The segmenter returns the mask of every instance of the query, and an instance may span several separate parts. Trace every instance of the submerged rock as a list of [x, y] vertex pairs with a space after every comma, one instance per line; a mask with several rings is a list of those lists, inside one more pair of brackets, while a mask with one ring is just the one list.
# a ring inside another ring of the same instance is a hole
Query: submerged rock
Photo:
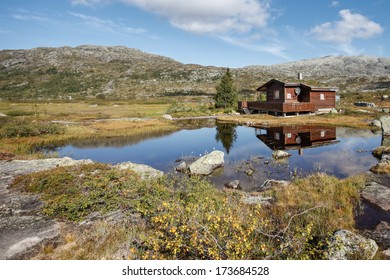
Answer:
[[362, 259], [372, 259], [375, 255], [378, 250], [378, 246], [375, 241], [371, 239], [365, 238], [350, 231], [346, 230], [340, 230], [334, 233], [332, 240], [330, 242], [326, 255], [328, 260], [339, 260]]
[[186, 162], [183, 161], [183, 162], [178, 165], [175, 169], [175, 170], [179, 172], [186, 173], [188, 171], [188, 167], [186, 163]]
[[224, 187], [230, 189], [241, 189], [239, 180], [234, 180], [230, 182], [224, 184]]
[[224, 154], [222, 151], [218, 151], [216, 150], [206, 155], [201, 157], [194, 162], [189, 166], [189, 169], [191, 174], [200, 175], [208, 175], [212, 173], [215, 169], [223, 165], [224, 163]]
[[377, 244], [381, 246], [381, 248], [388, 249], [390, 248], [390, 227], [389, 223], [381, 221], [378, 225], [377, 225], [375, 229], [371, 230], [367, 230], [369, 229], [364, 230], [364, 235], [374, 240]]
[[285, 187], [289, 185], [289, 182], [284, 180], [280, 180], [268, 179], [270, 180], [266, 180], [262, 185], [258, 187], [258, 191], [264, 191], [272, 188]]
[[291, 156], [290, 154], [284, 151], [280, 150], [275, 150], [272, 154], [272, 155], [275, 159], [286, 158]]
[[385, 211], [390, 211], [390, 188], [382, 185], [375, 182], [371, 182], [366, 185], [366, 186], [361, 193], [361, 197], [371, 203]]
[[147, 165], [141, 164], [137, 164], [130, 162], [124, 162], [113, 166], [116, 168], [120, 170], [124, 170], [126, 169], [131, 170], [139, 174], [142, 179], [146, 179], [161, 178], [164, 174], [165, 173], [161, 171], [153, 168]]

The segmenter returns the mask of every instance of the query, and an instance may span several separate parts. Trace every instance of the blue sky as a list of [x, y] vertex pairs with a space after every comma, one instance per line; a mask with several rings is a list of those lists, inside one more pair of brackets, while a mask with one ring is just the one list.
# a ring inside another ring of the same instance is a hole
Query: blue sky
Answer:
[[73, 46], [88, 44], [111, 46], [120, 45], [170, 57], [184, 63], [189, 63], [230, 67], [240, 67], [250, 65], [267, 65], [329, 55], [367, 55], [389, 57], [390, 50], [389, 21], [390, 1], [386, 0], [314, 0], [150, 0], [0, 0], [0, 49], [26, 49], [46, 46], [50, 47]]

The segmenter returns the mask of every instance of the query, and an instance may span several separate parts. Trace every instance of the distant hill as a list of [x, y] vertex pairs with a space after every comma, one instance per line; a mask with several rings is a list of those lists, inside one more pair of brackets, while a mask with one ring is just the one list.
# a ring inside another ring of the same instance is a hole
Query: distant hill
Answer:
[[[37, 48], [29, 50], [0, 50], [0, 98], [7, 99], [90, 99], [97, 98], [118, 99], [141, 98], [156, 96], [165, 96], [188, 95], [194, 96], [211, 95], [215, 93], [215, 86], [225, 69], [217, 67], [188, 64], [183, 64], [170, 58], [146, 53], [136, 49], [121, 47], [87, 46], [51, 48]], [[288, 81], [296, 81], [298, 71], [303, 73], [305, 83], [317, 85], [337, 86], [344, 92], [386, 90], [390, 88], [390, 59], [362, 56], [351, 57], [337, 56], [318, 58], [269, 66], [250, 66], [242, 68], [232, 69], [238, 90], [243, 94], [252, 94], [258, 86], [272, 78]]]

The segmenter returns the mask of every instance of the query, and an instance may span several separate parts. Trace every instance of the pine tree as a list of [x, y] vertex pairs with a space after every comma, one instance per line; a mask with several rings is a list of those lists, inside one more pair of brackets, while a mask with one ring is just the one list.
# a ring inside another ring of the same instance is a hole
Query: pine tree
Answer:
[[215, 106], [216, 108], [220, 108], [235, 107], [238, 100], [236, 89], [235, 89], [232, 75], [229, 68], [228, 67], [220, 82], [216, 87], [217, 92], [215, 96]]

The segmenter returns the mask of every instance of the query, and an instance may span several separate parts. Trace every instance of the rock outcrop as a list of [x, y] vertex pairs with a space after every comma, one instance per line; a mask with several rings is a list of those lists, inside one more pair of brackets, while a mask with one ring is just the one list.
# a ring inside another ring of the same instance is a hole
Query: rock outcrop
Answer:
[[221, 151], [214, 151], [201, 157], [191, 164], [189, 166], [189, 170], [191, 174], [198, 175], [208, 175], [212, 173], [216, 168], [223, 166], [224, 162], [224, 153]]
[[384, 211], [390, 211], [390, 187], [387, 187], [382, 185], [375, 182], [369, 182], [366, 186], [361, 193], [361, 197], [369, 202], [374, 205], [378, 207]]
[[363, 237], [347, 230], [338, 230], [333, 236], [333, 238], [330, 242], [326, 255], [327, 259], [332, 260], [338, 260], [361, 259], [372, 259], [375, 255], [378, 250], [378, 246], [374, 240]]
[[380, 118], [381, 123], [382, 127], [382, 130], [383, 136], [390, 136], [390, 116], [384, 116]]
[[131, 170], [139, 174], [142, 179], [148, 179], [161, 178], [164, 174], [165, 173], [161, 171], [153, 168], [147, 165], [141, 164], [137, 164], [130, 162], [124, 162], [113, 166], [116, 168], [120, 170], [124, 170], [126, 169]]
[[39, 249], [43, 245], [49, 242], [56, 242], [60, 235], [61, 224], [55, 221], [46, 218], [39, 215], [38, 212], [42, 204], [37, 195], [32, 195], [18, 192], [17, 190], [10, 190], [8, 187], [16, 176], [29, 173], [52, 169], [61, 166], [68, 166], [92, 163], [90, 160], [75, 160], [66, 157], [64, 158], [58, 158], [35, 160], [24, 160], [0, 161], [0, 259], [18, 259], [23, 258]]

